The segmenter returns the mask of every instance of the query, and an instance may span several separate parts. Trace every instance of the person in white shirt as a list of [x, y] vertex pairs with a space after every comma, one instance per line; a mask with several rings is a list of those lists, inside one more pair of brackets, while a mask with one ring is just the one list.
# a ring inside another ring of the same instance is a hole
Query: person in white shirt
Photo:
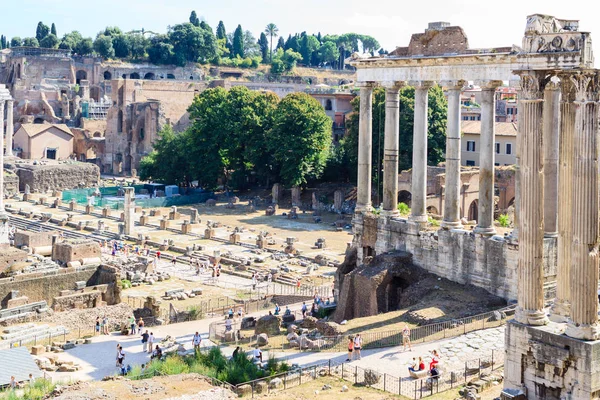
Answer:
[[361, 334], [357, 334], [354, 339], [354, 349], [353, 356], [356, 357], [354, 358], [359, 360], [361, 359], [361, 355], [362, 339], [360, 335]]
[[232, 320], [228, 318], [225, 322], [225, 331], [227, 332], [232, 330]]
[[148, 347], [149, 353], [152, 353], [153, 349], [152, 347], [154, 342], [154, 336], [152, 331], [148, 339]]
[[197, 331], [193, 337], [192, 342], [192, 343], [195, 350], [199, 350], [200, 349], [200, 345], [202, 340], [201, 337]]
[[253, 351], [253, 357], [255, 362], [259, 362], [259, 360], [262, 364], [262, 352], [257, 346]]

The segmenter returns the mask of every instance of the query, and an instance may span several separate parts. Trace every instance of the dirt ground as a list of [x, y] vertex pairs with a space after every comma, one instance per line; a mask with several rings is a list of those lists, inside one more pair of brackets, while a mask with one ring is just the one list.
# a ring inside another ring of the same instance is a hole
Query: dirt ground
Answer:
[[135, 381], [121, 379], [97, 382], [80, 382], [65, 388], [62, 394], [51, 398], [58, 400], [110, 400], [169, 399], [173, 399], [187, 395], [198, 395], [189, 399], [216, 399], [232, 399], [236, 397], [232, 393], [213, 387], [196, 373], [163, 377], [157, 377], [150, 379]]

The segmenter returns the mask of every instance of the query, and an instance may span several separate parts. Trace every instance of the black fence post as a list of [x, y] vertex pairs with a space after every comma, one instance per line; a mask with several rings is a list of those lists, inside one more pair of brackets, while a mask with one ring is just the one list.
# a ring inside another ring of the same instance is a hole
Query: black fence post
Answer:
[[494, 371], [494, 350], [492, 350], [491, 363], [491, 371]]
[[386, 391], [386, 378], [387, 374], [385, 372], [384, 374], [384, 378], [383, 387], [383, 391]]
[[328, 374], [331, 375], [331, 359], [329, 359], [328, 362]]
[[355, 366], [355, 384], [357, 383], [358, 377], [358, 368], [359, 367]]

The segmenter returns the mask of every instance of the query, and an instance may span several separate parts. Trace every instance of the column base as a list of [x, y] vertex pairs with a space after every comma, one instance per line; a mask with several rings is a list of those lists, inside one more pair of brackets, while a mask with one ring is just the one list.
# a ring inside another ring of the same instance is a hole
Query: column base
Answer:
[[496, 234], [496, 231], [494, 227], [484, 227], [476, 226], [474, 230], [474, 233], [486, 236], [491, 236]]
[[381, 215], [385, 217], [391, 218], [395, 218], [399, 217], [400, 214], [398, 210], [397, 209], [395, 210], [382, 210]]
[[539, 326], [547, 325], [550, 321], [543, 310], [526, 310], [518, 306], [515, 313], [515, 320], [518, 322], [526, 325]]
[[355, 207], [355, 212], [363, 212], [361, 213], [367, 212], [371, 212], [373, 209], [372, 204], [360, 205], [358, 203]]
[[553, 238], [558, 237], [558, 232], [544, 232], [544, 238]]
[[442, 228], [447, 230], [456, 229], [461, 229], [464, 227], [463, 226], [460, 221], [449, 221], [443, 220], [441, 224], [441, 226]]
[[565, 333], [566, 335], [572, 338], [577, 339], [589, 341], [595, 341], [600, 339], [600, 324], [597, 322], [593, 324], [576, 324], [569, 320]]
[[555, 299], [554, 303], [551, 307], [549, 317], [550, 321], [559, 323], [563, 323], [567, 322], [570, 315], [571, 310], [571, 306], [569, 302], [565, 300], [561, 300]]
[[428, 220], [428, 219], [427, 215], [411, 215], [409, 218], [410, 221], [422, 223], [426, 223]]

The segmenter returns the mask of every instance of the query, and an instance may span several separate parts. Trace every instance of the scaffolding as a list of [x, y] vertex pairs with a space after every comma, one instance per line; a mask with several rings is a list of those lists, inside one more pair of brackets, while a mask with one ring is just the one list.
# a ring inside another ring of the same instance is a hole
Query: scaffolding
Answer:
[[107, 120], [107, 112], [111, 105], [111, 101], [101, 98], [99, 103], [92, 99], [88, 102], [82, 102], [82, 113], [83, 117], [95, 120]]

